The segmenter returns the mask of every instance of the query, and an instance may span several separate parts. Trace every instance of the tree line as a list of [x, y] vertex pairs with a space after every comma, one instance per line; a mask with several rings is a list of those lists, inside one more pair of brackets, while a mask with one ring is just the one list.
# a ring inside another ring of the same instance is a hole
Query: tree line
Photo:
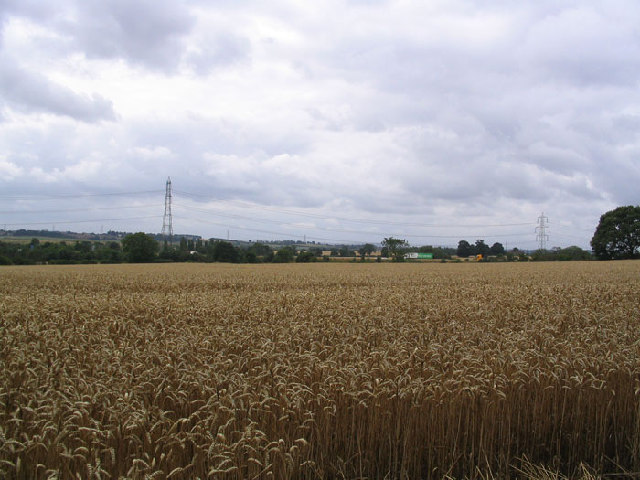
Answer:
[[[125, 235], [121, 241], [110, 241], [106, 242], [82, 240], [70, 241], [41, 241], [34, 237], [30, 242], [0, 241], [0, 265], [117, 263], [128, 262], [136, 263], [153, 262], [216, 262], [249, 263], [272, 262], [276, 263], [317, 261], [322, 259], [322, 248], [315, 247], [300, 252], [295, 245], [286, 245], [276, 250], [266, 244], [257, 242], [246, 248], [234, 246], [231, 242], [213, 239], [207, 240], [181, 238], [177, 246], [160, 243], [151, 235], [139, 232]], [[340, 247], [331, 253], [347, 256], [354, 253], [346, 247]]]
[[505, 248], [501, 243], [497, 242], [490, 247], [482, 240], [476, 240], [473, 245], [466, 240], [460, 240], [456, 252], [458, 257], [465, 257], [481, 255], [485, 258], [491, 255], [496, 256], [505, 254]]
[[[172, 262], [276, 263], [329, 261], [320, 247], [302, 249], [292, 243], [275, 249], [269, 245], [257, 242], [247, 247], [238, 247], [225, 240], [181, 239], [178, 245], [170, 245], [159, 242], [151, 235], [139, 232], [126, 235], [121, 242], [115, 241], [101, 242], [84, 240], [51, 242], [34, 238], [28, 243], [0, 241], [0, 265], [121, 263]], [[492, 254], [504, 260], [590, 260], [591, 254], [576, 247], [535, 252], [530, 256], [516, 249], [506, 252], [500, 243], [488, 247], [481, 239], [472, 244], [464, 240], [460, 241], [457, 249], [431, 246], [412, 247], [404, 240], [389, 237], [382, 241], [381, 256], [402, 263], [407, 252], [430, 253], [435, 260], [449, 260], [455, 257], [466, 257], [481, 254], [486, 258]], [[330, 249], [330, 257], [357, 258], [364, 261], [381, 258], [371, 256], [377, 249], [374, 244], [367, 243], [356, 249], [344, 245]]]
[[57, 242], [45, 241], [41, 242], [38, 238], [34, 238], [28, 243], [24, 243], [8, 241], [0, 241], [0, 265], [7, 265], [11, 264], [22, 265], [43, 263], [56, 264], [91, 263], [120, 263], [126, 260], [121, 243], [117, 241], [99, 242], [94, 242], [86, 240], [78, 240], [74, 242], [61, 241]]
[[[34, 238], [28, 243], [0, 241], [0, 265], [50, 263], [108, 263], [165, 261], [179, 262], [190, 261], [248, 263], [271, 262], [310, 262], [325, 259], [320, 246], [298, 251], [296, 244], [286, 245], [275, 250], [267, 244], [256, 242], [245, 248], [234, 246], [231, 242], [213, 239], [206, 240], [181, 237], [179, 245], [160, 244], [153, 235], [139, 232], [127, 235], [120, 241], [93, 241], [85, 240], [50, 242]], [[591, 241], [595, 258], [604, 260], [640, 258], [640, 206], [623, 206], [607, 212], [602, 215]], [[590, 260], [593, 254], [574, 245], [563, 249], [541, 250], [528, 254], [515, 248], [507, 252], [499, 241], [489, 246], [481, 239], [472, 244], [466, 240], [460, 240], [456, 249], [427, 246], [418, 247], [417, 252], [432, 253], [434, 259], [450, 259], [455, 255], [461, 258], [480, 255], [484, 258], [494, 257], [506, 260]], [[408, 251], [417, 251], [404, 240], [390, 237], [382, 241], [382, 256], [391, 258], [396, 261], [404, 261], [404, 254]], [[377, 249], [373, 244], [368, 243], [353, 251], [348, 246], [336, 247], [331, 252], [331, 256], [354, 257], [358, 253], [363, 262]]]
[[[622, 206], [606, 212], [601, 216], [591, 241], [592, 253], [575, 246], [568, 247], [563, 249], [557, 248], [549, 250], [537, 250], [530, 255], [530, 259], [543, 261], [554, 260], [589, 260], [593, 257], [600, 260], [640, 259], [640, 206], [628, 206]], [[482, 254], [488, 249], [479, 239], [474, 246], [465, 241], [461, 241], [458, 246], [458, 256], [464, 256]], [[494, 244], [489, 250], [488, 254], [493, 254], [501, 248], [501, 244]]]
[[405, 240], [390, 237], [383, 240], [383, 256], [387, 256], [398, 262], [405, 261], [405, 253], [411, 252], [432, 253], [434, 259], [451, 259], [455, 257], [462, 258], [473, 257], [478, 259], [478, 254], [483, 261], [501, 260], [506, 261], [557, 261], [580, 260], [592, 260], [592, 254], [576, 246], [571, 246], [563, 249], [559, 248], [548, 250], [539, 250], [530, 253], [514, 248], [508, 251], [499, 241], [489, 247], [483, 240], [477, 240], [472, 244], [466, 240], [460, 240], [456, 249], [448, 248], [424, 246], [417, 249], [410, 247]]

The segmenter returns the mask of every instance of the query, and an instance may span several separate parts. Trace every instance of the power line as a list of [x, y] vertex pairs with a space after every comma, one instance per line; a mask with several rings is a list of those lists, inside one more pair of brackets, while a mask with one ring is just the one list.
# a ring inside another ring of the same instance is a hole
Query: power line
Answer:
[[[155, 218], [159, 218], [162, 216], [156, 215], [152, 216], [129, 217], [115, 218], [108, 218], [85, 220], [70, 220], [66, 221], [60, 220], [55, 220], [55, 224], [71, 224], [86, 223], [101, 222], [114, 221], [137, 220]], [[12, 223], [4, 223], [1, 225], [8, 226], [19, 226], [42, 225], [50, 225], [52, 221], [46, 222], [34, 222]]]
[[[404, 234], [362, 230], [354, 230], [342, 228], [336, 228], [317, 226], [308, 226], [297, 224], [293, 224], [289, 222], [283, 222], [275, 220], [259, 219], [243, 216], [231, 214], [224, 214], [194, 207], [185, 207], [181, 205], [176, 206], [190, 210], [195, 210], [219, 217], [246, 220], [259, 223], [265, 223], [291, 226], [295, 228], [313, 230], [318, 230], [331, 232], [350, 233], [384, 236], [391, 236], [393, 237], [400, 236], [416, 238], [460, 238], [460, 234], [452, 235], [426, 235]], [[462, 236], [481, 238], [479, 237], [513, 237], [520, 236], [524, 237], [530, 234], [522, 231], [522, 233], [506, 234], [493, 234], [489, 233], [475, 234], [467, 234]], [[234, 226], [228, 225], [234, 228], [243, 228]]]
[[79, 208], [71, 209], [38, 210], [10, 211], [0, 211], [0, 214], [31, 214], [54, 213], [61, 213], [76, 212], [80, 211], [85, 212], [89, 210], [114, 210], [127, 209], [144, 208], [157, 207], [157, 204], [146, 204], [148, 205], [126, 206], [102, 207]]
[[298, 237], [299, 238], [303, 238], [303, 235], [265, 230], [239, 226], [235, 225], [231, 225], [227, 223], [214, 222], [198, 218], [190, 218], [198, 222], [213, 225], [229, 228], [251, 231], [270, 234], [274, 235], [285, 236], [292, 238]]
[[23, 200], [38, 199], [52, 199], [75, 198], [97, 197], [108, 196], [122, 196], [135, 195], [152, 194], [162, 192], [162, 190], [148, 190], [146, 191], [120, 192], [100, 193], [70, 194], [45, 194], [21, 195], [17, 196], [11, 195], [0, 195], [0, 198], [5, 199], [19, 199]]
[[[293, 225], [295, 228], [329, 232], [362, 234], [371, 236], [394, 237], [402, 237], [420, 239], [459, 239], [461, 235], [428, 235], [406, 234], [343, 229], [342, 228], [312, 227], [301, 225]], [[256, 231], [284, 236], [299, 237], [303, 238], [303, 235], [298, 235], [282, 232], [263, 230], [226, 223], [204, 221], [199, 218], [191, 218], [191, 220], [234, 229]], [[485, 237], [525, 237], [530, 234], [526, 232], [521, 233], [505, 234], [483, 234], [467, 235], [465, 236], [478, 238]], [[258, 220], [246, 217], [241, 217], [222, 214], [217, 214], [205, 211], [205, 213], [209, 213], [215, 216], [222, 216], [220, 217], [243, 219], [260, 223], [271, 223], [291, 225], [283, 222], [264, 220]]]
[[[495, 228], [529, 226], [534, 223], [456, 224], [434, 224], [338, 216], [258, 205], [240, 200], [226, 200], [218, 199], [219, 202], [242, 209], [259, 210], [280, 214], [327, 221], [333, 221], [382, 227], [376, 231], [364, 230], [355, 226], [351, 228], [338, 227], [310, 226], [290, 221], [275, 220], [251, 215], [246, 216], [233, 213], [223, 213], [215, 209], [183, 205], [176, 205], [188, 212], [197, 211], [217, 217], [274, 225], [288, 226], [297, 230], [301, 229], [332, 233], [331, 232], [384, 237], [388, 236], [415, 239], [441, 239], [445, 240], [474, 237], [479, 238], [487, 237], [504, 238], [527, 237], [529, 233], [497, 233], [438, 235], [388, 233], [389, 229], [395, 227], [399, 230], [406, 228], [457, 228], [461, 229], [480, 228]], [[100, 193], [0, 195], [0, 199], [31, 200], [54, 199], [58, 200], [97, 197], [110, 197], [157, 194], [164, 190], [134, 191]], [[165, 190], [165, 205], [162, 234], [171, 238], [173, 234], [172, 211], [174, 192], [168, 177]], [[303, 235], [216, 222], [195, 219], [195, 221], [236, 229], [294, 238], [306, 238]], [[54, 221], [59, 224], [76, 224], [96, 222], [107, 222], [159, 218], [159, 215], [83, 220]], [[536, 225], [536, 240], [541, 248], [546, 248], [548, 239], [548, 218], [541, 214]], [[0, 211], [0, 214], [33, 214], [87, 211], [87, 207], [66, 209], [32, 210], [19, 212], [13, 211]], [[88, 210], [113, 210], [117, 209], [158, 207], [156, 203], [152, 205], [135, 205], [104, 207], [93, 207]], [[210, 200], [211, 196], [178, 191], [179, 195], [197, 202], [203, 199]], [[52, 223], [51, 219], [46, 222], [30, 222], [3, 224], [9, 226], [47, 225]], [[354, 242], [354, 240], [337, 240], [318, 237], [306, 236], [310, 239], [337, 242]]]
[[244, 227], [209, 221], [198, 218], [193, 218], [191, 219], [202, 223], [241, 230], [267, 234], [279, 236], [288, 239], [297, 238], [324, 242], [336, 244], [349, 244], [360, 243], [360, 242], [352, 239], [348, 240], [344, 239], [334, 239], [304, 235], [282, 232]]
[[[432, 228], [464, 228], [487, 227], [501, 227], [530, 226], [536, 224], [531, 222], [523, 223], [497, 224], [427, 224], [407, 222], [403, 222], [354, 218], [335, 216], [329, 216], [307, 212], [302, 212], [286, 209], [281, 209], [252, 204], [236, 200], [220, 200], [224, 202], [234, 204], [240, 208], [257, 209], [298, 216], [327, 220], [339, 220], [349, 222], [370, 224], [389, 225]], [[196, 198], [209, 198], [211, 197], [180, 191], [173, 190], [175, 193], [189, 197]]]

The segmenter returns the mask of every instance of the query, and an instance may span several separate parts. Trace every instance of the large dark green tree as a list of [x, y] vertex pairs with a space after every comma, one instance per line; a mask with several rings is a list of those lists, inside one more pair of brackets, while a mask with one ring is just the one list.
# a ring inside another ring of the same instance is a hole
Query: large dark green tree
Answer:
[[372, 254], [375, 250], [375, 246], [373, 244], [367, 243], [366, 242], [358, 251], [358, 252], [361, 256], [361, 258], [364, 262], [366, 256], [368, 256]]
[[131, 234], [125, 236], [122, 241], [123, 250], [125, 253], [129, 262], [137, 263], [142, 262], [150, 262], [154, 260], [159, 247], [158, 242], [153, 237], [142, 232]]
[[316, 256], [310, 251], [302, 251], [300, 252], [299, 252], [295, 259], [296, 262], [301, 263], [315, 262], [316, 261]]
[[458, 245], [456, 253], [458, 257], [463, 257], [461, 258], [467, 257], [473, 255], [475, 255], [475, 251], [474, 246], [471, 245], [468, 241], [464, 240], [460, 240], [458, 244]]
[[387, 237], [382, 242], [382, 246], [387, 249], [388, 255], [392, 257], [393, 261], [400, 262], [404, 261], [404, 249], [408, 246], [408, 242], [403, 239], [399, 239], [392, 237]]
[[240, 254], [239, 250], [234, 247], [232, 243], [225, 241], [215, 241], [213, 248], [213, 253], [212, 257], [215, 262], [228, 262], [235, 263], [240, 260]]
[[499, 242], [495, 242], [490, 248], [489, 254], [494, 255], [502, 255], [505, 253], [505, 249], [503, 245]]
[[284, 246], [277, 251], [274, 256], [273, 261], [275, 263], [282, 263], [293, 262], [295, 255], [295, 251], [294, 247], [290, 246]]
[[478, 239], [480, 240], [476, 240], [474, 247], [474, 253], [477, 255], [481, 255], [485, 258], [487, 257], [490, 252], [490, 247], [486, 244], [485, 244], [484, 240]]
[[273, 257], [273, 252], [272, 248], [268, 245], [258, 242], [251, 245], [249, 249], [250, 252], [255, 253], [256, 257], [260, 258], [264, 261], [270, 261]]
[[295, 247], [288, 245], [283, 247], [278, 249], [278, 250], [273, 257], [273, 263], [283, 263], [292, 262], [296, 255], [296, 251]]
[[600, 220], [593, 237], [591, 241], [591, 245], [597, 258], [602, 259], [623, 259], [638, 258], [640, 255], [639, 251], [640, 247], [640, 206], [623, 206], [607, 212], [601, 216]]

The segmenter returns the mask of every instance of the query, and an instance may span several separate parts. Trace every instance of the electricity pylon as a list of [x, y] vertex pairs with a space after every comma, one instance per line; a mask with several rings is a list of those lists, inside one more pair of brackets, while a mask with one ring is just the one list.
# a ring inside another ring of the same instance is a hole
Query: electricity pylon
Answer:
[[539, 249], [542, 250], [547, 250], [547, 242], [549, 239], [549, 235], [545, 232], [548, 227], [548, 218], [542, 213], [538, 218], [538, 225], [535, 230], [537, 234], [536, 239], [538, 241]]
[[169, 176], [166, 181], [165, 202], [165, 207], [163, 221], [162, 234], [165, 244], [168, 240], [169, 245], [171, 245], [173, 240], [172, 212], [171, 209], [172, 196], [171, 187], [171, 180]]

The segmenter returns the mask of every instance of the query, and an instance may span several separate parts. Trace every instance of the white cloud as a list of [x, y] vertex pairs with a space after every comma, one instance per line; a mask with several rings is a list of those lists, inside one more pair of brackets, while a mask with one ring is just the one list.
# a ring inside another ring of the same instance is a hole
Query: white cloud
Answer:
[[19, 167], [13, 163], [5, 160], [6, 159], [0, 158], [0, 179], [5, 180], [11, 180], [23, 174], [23, 169]]
[[101, 171], [104, 171], [104, 166], [98, 161], [85, 160], [75, 164], [67, 166], [60, 174], [60, 176], [66, 178], [77, 181], [84, 181], [92, 179], [95, 180], [99, 180]]
[[136, 158], [144, 160], [159, 160], [169, 158], [173, 155], [169, 148], [162, 146], [154, 146], [152, 147], [135, 147], [130, 149], [129, 151], [132, 158]]
[[33, 167], [28, 171], [29, 180], [34, 180], [39, 183], [53, 183], [59, 180], [58, 176], [58, 172], [56, 168], [53, 172], [48, 172], [44, 170], [40, 167]]

